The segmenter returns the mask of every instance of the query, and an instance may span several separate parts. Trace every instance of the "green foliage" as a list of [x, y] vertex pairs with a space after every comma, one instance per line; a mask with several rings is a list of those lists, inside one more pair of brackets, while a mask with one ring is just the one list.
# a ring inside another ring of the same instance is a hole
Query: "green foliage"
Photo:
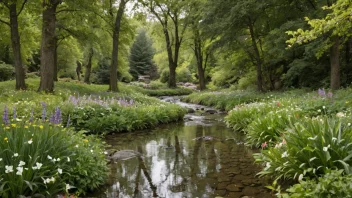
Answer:
[[176, 70], [176, 81], [179, 82], [193, 82], [192, 75], [189, 69], [185, 67], [181, 67]]
[[1, 172], [0, 177], [0, 195], [5, 198], [6, 197], [30, 196], [36, 193], [52, 196], [58, 193], [68, 192], [69, 188], [76, 188], [69, 191], [76, 191], [80, 193], [93, 189], [104, 183], [107, 176], [107, 163], [105, 159], [103, 144], [93, 136], [89, 137], [75, 133], [69, 129], [63, 129], [61, 126], [51, 125], [47, 123], [31, 123], [19, 121], [14, 121], [9, 125], [0, 127], [0, 146], [1, 150], [0, 155], [0, 168]]
[[263, 150], [261, 154], [255, 154], [256, 162], [263, 163], [265, 166], [264, 170], [258, 174], [262, 176], [266, 175], [274, 177], [276, 180], [281, 178], [290, 179], [300, 179], [303, 177], [318, 177], [324, 175], [330, 169], [343, 169], [347, 174], [351, 174], [351, 167], [352, 162], [351, 158], [352, 146], [350, 142], [352, 141], [352, 129], [350, 124], [343, 124], [337, 120], [330, 120], [327, 118], [317, 118], [315, 119], [307, 119], [292, 125], [283, 136], [285, 140], [286, 144], [281, 146], [276, 146], [267, 150]]
[[6, 81], [12, 79], [14, 76], [14, 68], [13, 66], [8, 64], [0, 63], [0, 81]]
[[135, 80], [137, 80], [139, 75], [150, 75], [152, 71], [151, 71], [154, 64], [153, 58], [155, 51], [152, 46], [152, 41], [148, 37], [146, 31], [142, 29], [138, 34], [135, 41], [132, 46], [130, 50], [129, 62], [130, 72]]
[[281, 198], [320, 198], [324, 197], [328, 198], [339, 197], [349, 198], [352, 197], [352, 187], [351, 189], [352, 175], [343, 175], [343, 170], [331, 170], [323, 176], [317, 179], [308, 180], [304, 181], [303, 180], [291, 187], [287, 191], [288, 193], [279, 194], [278, 197]]

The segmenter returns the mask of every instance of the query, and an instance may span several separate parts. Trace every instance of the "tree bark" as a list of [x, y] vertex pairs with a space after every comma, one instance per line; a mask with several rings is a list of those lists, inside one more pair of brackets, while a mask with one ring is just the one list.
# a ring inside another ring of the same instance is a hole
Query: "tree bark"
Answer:
[[339, 48], [340, 42], [338, 36], [333, 36], [331, 39], [334, 44], [331, 46], [330, 51], [330, 56], [331, 74], [331, 81], [330, 83], [332, 91], [340, 88], [340, 70], [339, 53], [340, 55]]
[[76, 69], [76, 73], [77, 75], [78, 81], [81, 81], [81, 75], [80, 77], [82, 66], [82, 64], [78, 61], [76, 61], [76, 65], [77, 65]]
[[18, 28], [18, 18], [16, 6], [16, 1], [9, 5], [10, 17], [11, 40], [11, 41], [13, 52], [15, 69], [16, 85], [16, 89], [18, 90], [22, 90], [26, 89], [25, 78], [25, 68], [23, 67], [21, 55], [21, 49], [20, 38]]
[[110, 78], [109, 91], [116, 92], [118, 91], [118, 87], [117, 83], [118, 79], [117, 79], [118, 59], [118, 55], [119, 39], [119, 35], [121, 26], [121, 22], [123, 15], [123, 11], [124, 13], [125, 6], [128, 0], [121, 0], [115, 21], [115, 23], [113, 33], [113, 41], [112, 60], [110, 70]]
[[58, 72], [57, 57], [57, 51], [58, 47], [57, 42], [57, 40], [58, 42], [57, 37], [55, 37], [55, 45], [54, 60], [54, 81], [56, 81], [57, 83], [58, 79]]
[[42, 32], [41, 55], [41, 68], [40, 72], [41, 76], [40, 81], [40, 85], [38, 91], [50, 92], [54, 92], [54, 72], [55, 64], [56, 42], [55, 30], [56, 26], [56, 10], [57, 6], [61, 3], [61, 0], [43, 0], [43, 17]]
[[94, 49], [90, 48], [90, 52], [88, 58], [88, 62], [86, 66], [86, 69], [84, 78], [84, 82], [88, 84], [90, 84], [90, 77], [92, 65], [92, 60], [94, 53], [93, 55], [93, 50]]
[[252, 23], [250, 18], [249, 20], [249, 27], [252, 44], [253, 50], [254, 50], [254, 54], [256, 62], [257, 76], [257, 91], [263, 91], [262, 80], [262, 63], [259, 51], [257, 46], [255, 37], [253, 24]]
[[197, 28], [195, 28], [194, 33], [194, 50], [197, 63], [198, 77], [199, 82], [200, 90], [205, 90], [205, 70], [203, 67], [203, 58], [202, 45], [200, 36], [199, 31]]
[[176, 87], [176, 69], [173, 57], [172, 46], [169, 33], [167, 27], [168, 23], [166, 22], [164, 22], [163, 26], [163, 30], [165, 38], [167, 51], [168, 56], [169, 70], [169, 76], [168, 87], [173, 88], [171, 87]]

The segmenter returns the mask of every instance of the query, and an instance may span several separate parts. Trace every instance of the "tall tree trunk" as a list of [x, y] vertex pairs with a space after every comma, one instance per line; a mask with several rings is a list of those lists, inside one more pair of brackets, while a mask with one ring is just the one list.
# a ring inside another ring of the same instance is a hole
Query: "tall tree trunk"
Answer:
[[88, 62], [86, 66], [86, 69], [84, 78], [84, 82], [88, 84], [90, 84], [90, 77], [92, 65], [93, 51], [92, 47], [91, 49], [90, 47], [90, 52], [88, 56]]
[[119, 5], [119, 9], [118, 9], [116, 18], [113, 33], [113, 41], [112, 60], [110, 70], [110, 78], [109, 91], [116, 92], [118, 91], [117, 81], [118, 81], [117, 77], [118, 59], [119, 36], [121, 26], [121, 22], [123, 15], [123, 11], [124, 13], [125, 6], [128, 0], [121, 0], [120, 4]]
[[41, 76], [40, 81], [40, 85], [38, 91], [50, 92], [54, 92], [54, 79], [55, 57], [56, 47], [55, 43], [56, 39], [55, 33], [56, 23], [56, 7], [62, 2], [59, 0], [43, 0], [43, 17], [42, 32], [41, 55], [41, 68], [40, 72]]
[[340, 55], [339, 48], [339, 43], [340, 45], [339, 37], [337, 36], [333, 36], [331, 39], [334, 44], [331, 46], [330, 51], [330, 56], [331, 74], [331, 89], [334, 90], [339, 89], [340, 87], [340, 70], [339, 53]]
[[57, 57], [57, 51], [58, 47], [57, 42], [57, 37], [55, 37], [55, 45], [54, 60], [54, 81], [56, 81], [57, 83], [58, 79], [58, 72]]
[[15, 2], [9, 5], [10, 17], [10, 18], [11, 40], [13, 52], [15, 69], [16, 83], [16, 89], [18, 90], [22, 89], [22, 90], [26, 89], [25, 78], [25, 70], [22, 63], [21, 53], [21, 49], [20, 38], [18, 28], [18, 19], [16, 7], [16, 2]]
[[196, 28], [195, 27], [194, 34], [194, 50], [197, 63], [198, 77], [199, 82], [200, 90], [204, 90], [206, 88], [205, 85], [205, 72], [203, 66], [203, 57], [201, 40], [199, 32], [200, 31]]
[[255, 61], [256, 59], [257, 75], [257, 91], [263, 91], [262, 80], [262, 63], [259, 51], [257, 46], [255, 37], [253, 24], [252, 23], [250, 18], [249, 20], [249, 28], [251, 37], [252, 45], [254, 51]]
[[81, 75], [80, 77], [82, 66], [82, 64], [78, 61], [76, 61], [76, 65], [77, 65], [76, 69], [76, 73], [77, 75], [78, 81], [81, 81]]
[[167, 23], [166, 21], [163, 25], [163, 30], [165, 38], [167, 51], [168, 56], [169, 72], [169, 76], [168, 87], [176, 87], [176, 69], [173, 57], [172, 46], [169, 33], [167, 27]]

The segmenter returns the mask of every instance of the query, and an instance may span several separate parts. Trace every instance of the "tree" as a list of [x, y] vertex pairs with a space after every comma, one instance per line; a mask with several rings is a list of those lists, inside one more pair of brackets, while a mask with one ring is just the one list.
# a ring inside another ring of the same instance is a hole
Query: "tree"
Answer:
[[155, 51], [152, 46], [152, 41], [148, 37], [146, 32], [143, 28], [137, 36], [135, 41], [132, 46], [130, 50], [129, 63], [130, 68], [130, 72], [134, 78], [134, 79], [138, 79], [139, 74], [140, 75], [146, 75], [150, 73], [154, 64], [153, 58]]
[[57, 41], [55, 33], [56, 27], [56, 10], [59, 4], [62, 3], [62, 0], [43, 0], [42, 4], [43, 8], [42, 18], [43, 16], [42, 33], [41, 56], [40, 84], [38, 91], [50, 92], [54, 92], [54, 77], [55, 59], [56, 53]]
[[[115, 18], [115, 22], [113, 30], [113, 41], [112, 58], [110, 70], [110, 78], [109, 91], [116, 92], [118, 91], [117, 80], [118, 57], [119, 47], [119, 39], [121, 26], [121, 22], [126, 4], [129, 1], [127, 0], [121, 0], [119, 4], [119, 7]], [[110, 9], [112, 9], [112, 4], [111, 7]]]
[[328, 0], [328, 5], [323, 7], [324, 10], [330, 10], [330, 12], [324, 17], [320, 19], [310, 19], [306, 16], [306, 20], [312, 29], [308, 30], [299, 29], [296, 31], [288, 31], [287, 33], [294, 37], [287, 41], [290, 44], [301, 44], [309, 42], [314, 40], [324, 35], [328, 36], [325, 47], [317, 53], [317, 56], [320, 57], [324, 51], [329, 49], [330, 55], [330, 86], [332, 90], [338, 89], [340, 86], [340, 54], [339, 49], [341, 37], [345, 36], [344, 41], [346, 41], [350, 38], [350, 31], [352, 27], [350, 20], [351, 15], [349, 11], [352, 7], [352, 5], [349, 1], [341, 0], [337, 0], [335, 4], [331, 4]]
[[[21, 51], [21, 44], [19, 31], [18, 26], [18, 17], [21, 13], [23, 11], [24, 7], [27, 2], [27, 0], [23, 0], [23, 2], [19, 4], [19, 1], [15, 0], [11, 1], [5, 0], [0, 0], [1, 5], [2, 4], [8, 9], [10, 22], [5, 21], [0, 19], [0, 23], [1, 22], [9, 26], [11, 31], [11, 41], [14, 59], [15, 70], [16, 82], [16, 89], [18, 90], [22, 89], [26, 89], [25, 78], [25, 70], [22, 62]], [[19, 6], [19, 11], [18, 9]]]
[[[183, 41], [183, 36], [187, 26], [187, 22], [184, 20], [186, 13], [184, 9], [188, 3], [186, 1], [170, 0], [141, 0], [140, 2], [156, 17], [157, 21], [161, 24], [165, 39], [168, 58], [169, 70], [169, 78], [168, 87], [176, 87], [176, 67], [178, 66], [178, 62], [180, 50], [181, 45]], [[172, 25], [169, 24], [171, 19]]]

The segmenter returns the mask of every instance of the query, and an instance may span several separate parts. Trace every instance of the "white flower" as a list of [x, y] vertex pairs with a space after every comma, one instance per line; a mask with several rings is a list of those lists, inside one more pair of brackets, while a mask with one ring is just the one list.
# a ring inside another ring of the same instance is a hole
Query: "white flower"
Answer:
[[91, 153], [93, 153], [93, 150], [90, 150]]
[[49, 155], [46, 157], [51, 160], [53, 158]]
[[28, 142], [28, 144], [33, 144], [31, 143], [33, 142], [31, 138]]
[[78, 148], [79, 147], [78, 144], [74, 147]]
[[348, 126], [351, 126], [351, 123], [348, 123]]
[[68, 184], [66, 184], [66, 189], [65, 187], [66, 191], [67, 193], [69, 189], [74, 188], [75, 187]]
[[318, 112], [320, 113], [321, 111], [319, 108]]
[[4, 159], [0, 158], [0, 162], [1, 161]]
[[5, 170], [6, 168], [5, 173], [7, 173], [13, 172], [13, 166], [7, 166], [6, 164], [5, 168]]
[[16, 175], [22, 175], [23, 171], [23, 167], [19, 167], [15, 168], [17, 169]]
[[271, 166], [271, 165], [268, 161], [266, 164], [267, 169], [268, 168], [272, 167]]
[[18, 157], [18, 155], [20, 154], [16, 153], [12, 156], [17, 157]]
[[298, 179], [300, 182], [303, 178], [303, 174], [300, 174]]
[[24, 161], [20, 161], [18, 166], [20, 167], [26, 164]]
[[341, 112], [340, 112], [336, 114], [336, 116], [342, 118], [340, 117], [345, 117], [345, 114]]
[[44, 164], [36, 162], [36, 166], [31, 168], [34, 170], [38, 169], [39, 170], [42, 166]]
[[67, 156], [67, 161], [70, 162], [70, 158], [68, 157]]
[[323, 147], [323, 151], [327, 152], [328, 150], [329, 147], [330, 149], [330, 145], [326, 146], [328, 147]]
[[324, 109], [327, 107], [323, 106], [323, 110]]
[[109, 153], [106, 151], [104, 151], [105, 156], [107, 154]]
[[62, 174], [62, 169], [58, 168], [58, 173], [61, 174]]
[[286, 150], [283, 154], [282, 152], [282, 158], [290, 156], [286, 153], [288, 152]]
[[334, 137], [332, 139], [333, 143], [334, 142], [338, 139]]
[[60, 158], [57, 158], [56, 161], [60, 161]]

